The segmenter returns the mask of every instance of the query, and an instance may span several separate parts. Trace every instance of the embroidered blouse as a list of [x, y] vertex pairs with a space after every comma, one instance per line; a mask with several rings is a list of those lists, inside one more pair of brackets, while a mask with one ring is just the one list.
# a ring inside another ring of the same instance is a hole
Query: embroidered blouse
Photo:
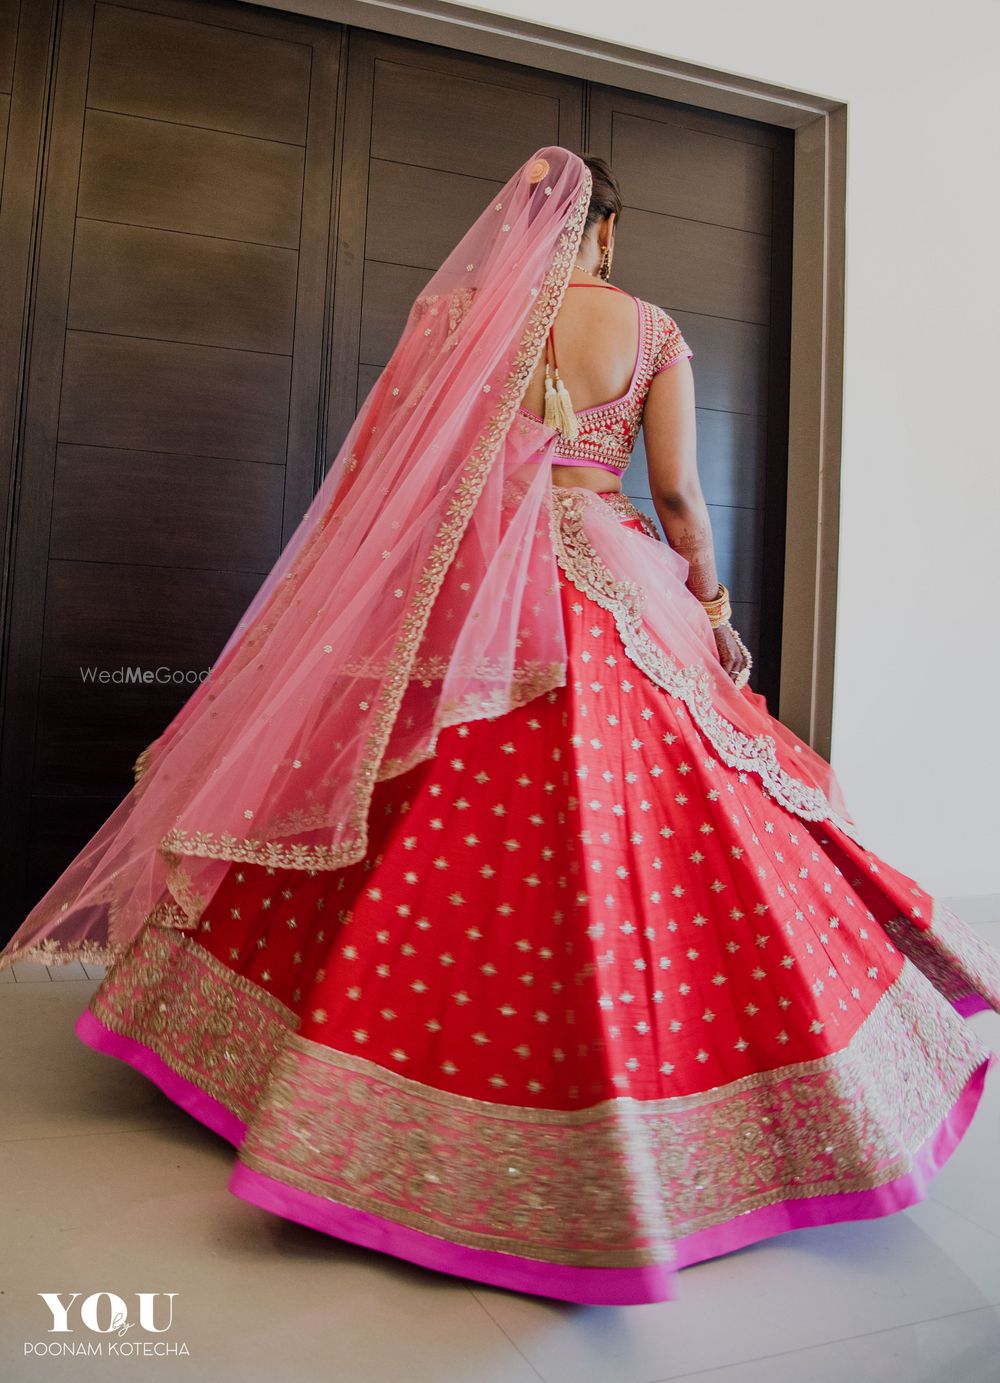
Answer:
[[[571, 440], [558, 434], [550, 463], [599, 466], [621, 476], [628, 467], [641, 422], [645, 400], [653, 377], [682, 358], [692, 358], [693, 354], [672, 317], [658, 306], [636, 297], [639, 320], [639, 343], [632, 377], [628, 390], [617, 399], [587, 408], [575, 408], [579, 426], [578, 436]], [[522, 411], [538, 421], [538, 415], [523, 407]]]

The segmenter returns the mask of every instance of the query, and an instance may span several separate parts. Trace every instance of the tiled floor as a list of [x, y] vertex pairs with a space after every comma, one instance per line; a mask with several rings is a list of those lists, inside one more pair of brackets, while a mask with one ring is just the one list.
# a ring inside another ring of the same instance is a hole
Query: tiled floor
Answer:
[[[133, 1070], [82, 1045], [71, 1030], [99, 978], [100, 968], [23, 966], [0, 974], [0, 1380], [184, 1380], [189, 1383], [540, 1383], [650, 1383], [696, 1379], [705, 1383], [1000, 1383], [1000, 1080], [993, 1071], [971, 1130], [920, 1205], [888, 1218], [793, 1232], [680, 1273], [677, 1301], [621, 1308], [579, 1307], [499, 1290], [440, 1275], [285, 1222], [226, 1193], [233, 1149], [183, 1113]], [[190, 1352], [161, 1358], [24, 1356], [24, 1344], [49, 1341], [52, 1318], [38, 1292], [88, 1293], [116, 1292], [132, 1306], [137, 1292], [175, 1293], [173, 1328], [163, 1337]], [[982, 1013], [969, 1021], [1000, 1051], [1000, 1014]], [[978, 927], [1000, 946], [1000, 921]]]

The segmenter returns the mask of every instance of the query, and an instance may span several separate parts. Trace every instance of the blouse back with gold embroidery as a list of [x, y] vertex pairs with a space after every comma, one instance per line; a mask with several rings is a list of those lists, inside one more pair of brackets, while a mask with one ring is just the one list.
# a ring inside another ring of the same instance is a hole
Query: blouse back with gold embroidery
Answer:
[[[628, 467], [641, 422], [645, 402], [653, 377], [682, 358], [691, 358], [693, 354], [672, 317], [657, 305], [636, 298], [639, 318], [639, 340], [634, 370], [628, 390], [617, 399], [587, 408], [575, 409], [579, 430], [576, 438], [570, 439], [557, 433], [555, 446], [550, 458], [552, 464], [594, 465], [622, 475]], [[537, 415], [522, 407], [521, 412], [537, 419]]]

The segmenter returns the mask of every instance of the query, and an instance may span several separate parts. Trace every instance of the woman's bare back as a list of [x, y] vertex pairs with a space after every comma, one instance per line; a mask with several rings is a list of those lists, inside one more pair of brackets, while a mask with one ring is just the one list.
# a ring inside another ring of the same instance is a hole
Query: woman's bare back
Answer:
[[[555, 320], [553, 335], [559, 371], [577, 410], [616, 400], [628, 391], [633, 375], [639, 347], [639, 313], [635, 297], [597, 284], [591, 276], [575, 269]], [[555, 485], [584, 485], [596, 491], [621, 490], [620, 480], [609, 472], [569, 464], [552, 466], [552, 480]], [[541, 417], [544, 407], [544, 384], [545, 364], [543, 356], [528, 386], [521, 406]]]

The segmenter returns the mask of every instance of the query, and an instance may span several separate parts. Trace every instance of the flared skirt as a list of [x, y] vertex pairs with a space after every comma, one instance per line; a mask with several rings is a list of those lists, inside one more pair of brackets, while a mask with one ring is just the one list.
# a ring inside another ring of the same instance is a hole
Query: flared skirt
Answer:
[[[375, 787], [367, 857], [333, 873], [234, 863], [194, 928], [173, 926], [167, 899], [108, 972], [76, 1026], [83, 1042], [132, 1064], [236, 1149], [229, 1190], [273, 1213], [441, 1271], [569, 1301], [610, 1304], [672, 1299], [678, 1269], [794, 1227], [891, 1213], [917, 1200], [967, 1128], [995, 1055], [964, 1020], [980, 1008], [1000, 1009], [1000, 955], [942, 903], [829, 820], [808, 820], [778, 803], [757, 776], [724, 763], [685, 704], [630, 659], [613, 616], [567, 563], [559, 572], [568, 647], [567, 683], [505, 714], [442, 729], [433, 758]], [[648, 532], [647, 523], [622, 496], [606, 500], [623, 525]]]

